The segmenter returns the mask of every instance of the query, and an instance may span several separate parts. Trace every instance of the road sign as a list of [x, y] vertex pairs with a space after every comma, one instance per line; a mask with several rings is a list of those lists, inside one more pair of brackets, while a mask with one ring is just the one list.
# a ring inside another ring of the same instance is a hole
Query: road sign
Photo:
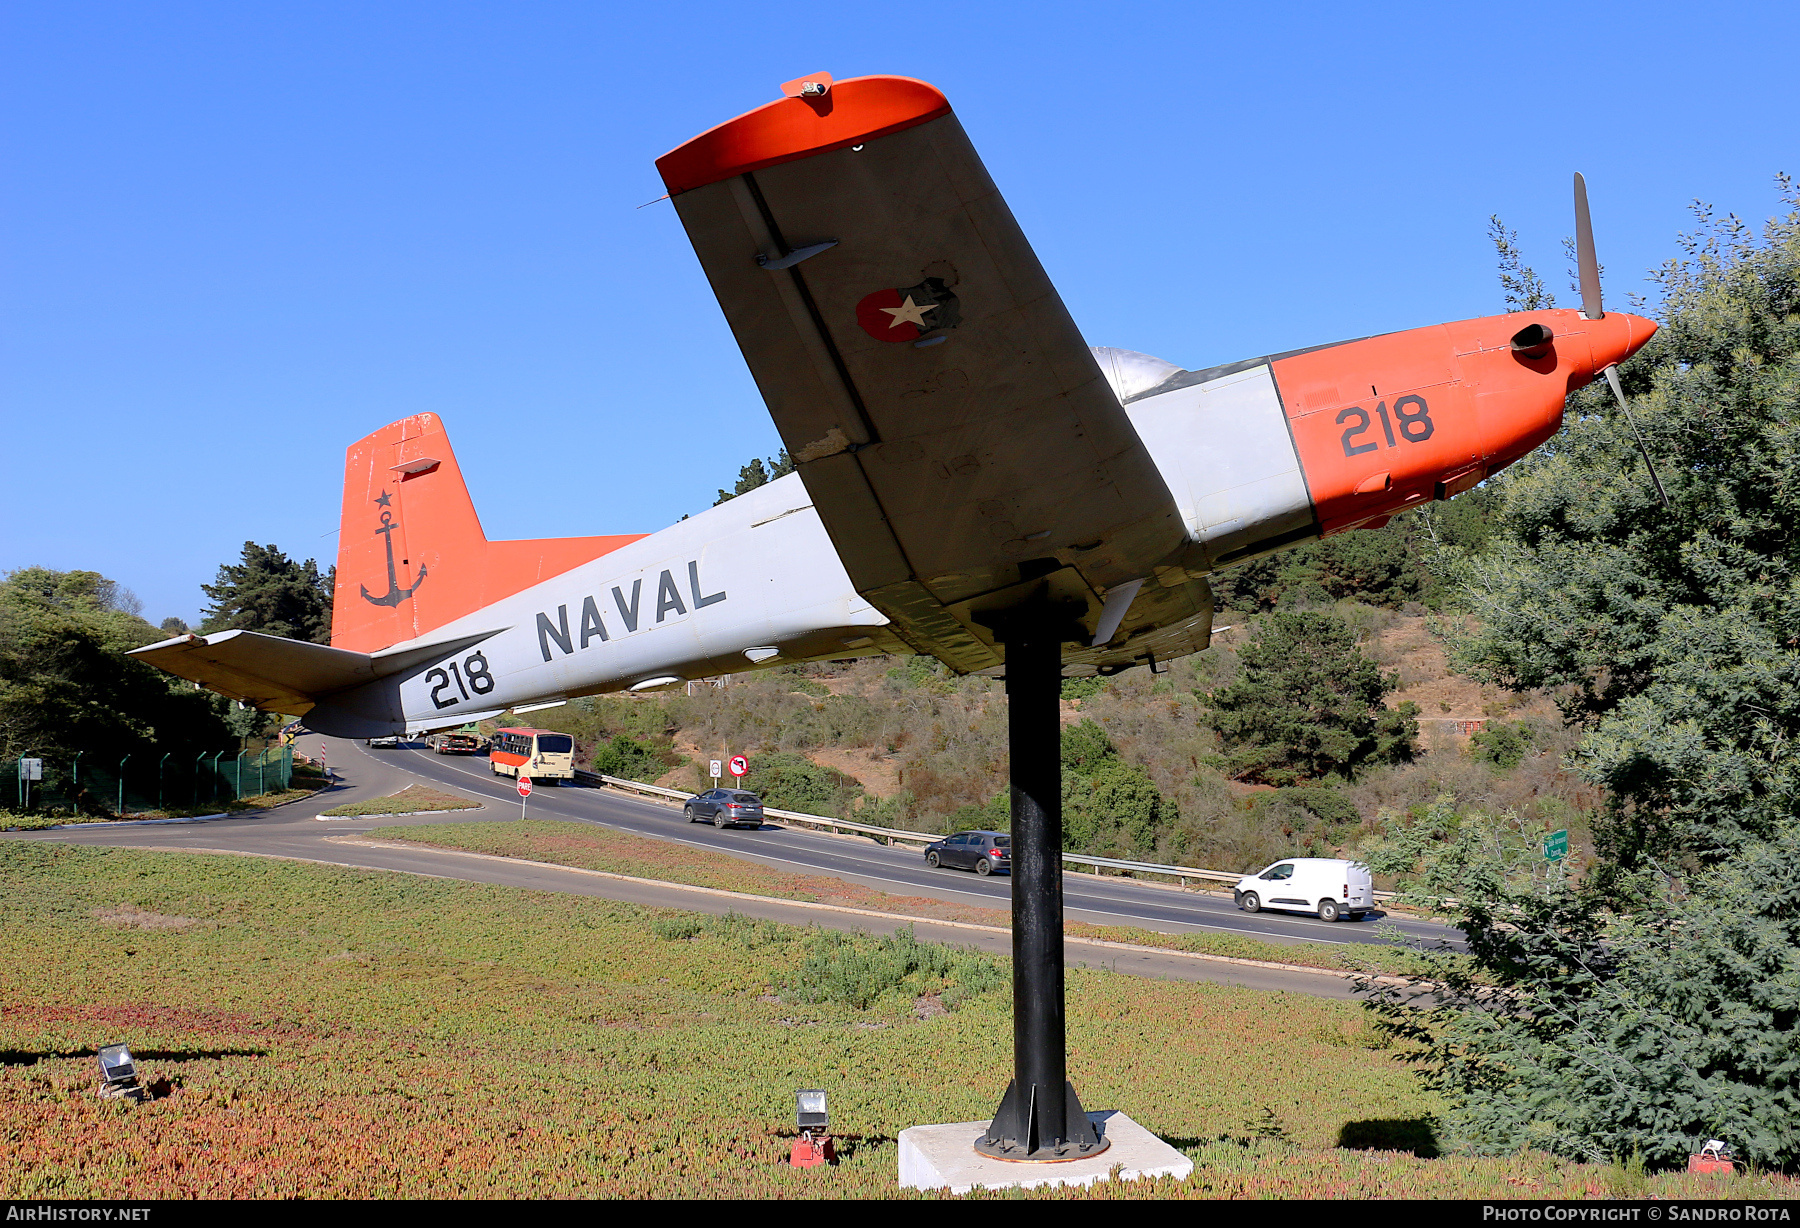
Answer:
[[517, 783], [517, 791], [522, 798], [527, 797], [532, 793], [533, 787], [530, 777], [520, 776]]
[[730, 770], [733, 775], [740, 778], [748, 772], [748, 764], [745, 756], [739, 755], [731, 757], [730, 764]]
[[717, 780], [722, 776], [722, 764], [720, 760], [710, 760], [710, 775], [712, 779]]
[[20, 780], [36, 782], [42, 780], [43, 762], [41, 758], [21, 758], [18, 762], [18, 774]]
[[1548, 861], [1557, 861], [1567, 858], [1569, 849], [1568, 832], [1565, 828], [1550, 834], [1545, 841], [1545, 856]]

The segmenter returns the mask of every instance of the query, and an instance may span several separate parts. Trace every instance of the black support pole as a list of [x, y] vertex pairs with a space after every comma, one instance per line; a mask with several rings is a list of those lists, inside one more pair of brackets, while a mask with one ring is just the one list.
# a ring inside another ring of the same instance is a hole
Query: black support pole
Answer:
[[1066, 1074], [1064, 992], [1060, 728], [1061, 642], [1071, 633], [1068, 618], [1045, 606], [1017, 613], [995, 629], [1005, 643], [1010, 758], [1014, 1039], [1014, 1076], [992, 1124], [974, 1146], [984, 1154], [1011, 1160], [1056, 1161], [1097, 1154], [1107, 1147], [1087, 1117]]

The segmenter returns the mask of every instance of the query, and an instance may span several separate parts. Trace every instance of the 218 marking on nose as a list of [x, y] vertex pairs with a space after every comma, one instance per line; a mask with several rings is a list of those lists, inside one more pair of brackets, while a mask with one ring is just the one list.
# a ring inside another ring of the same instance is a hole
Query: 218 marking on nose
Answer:
[[[1400, 436], [1411, 443], [1421, 443], [1431, 438], [1435, 428], [1424, 397], [1414, 394], [1400, 397], [1394, 402], [1393, 413], [1398, 422]], [[1370, 429], [1372, 424], [1369, 412], [1357, 405], [1340, 410], [1335, 420], [1339, 426], [1354, 418], [1356, 423], [1344, 430], [1341, 439], [1344, 455], [1348, 457], [1375, 450], [1380, 445], [1374, 440], [1352, 446], [1352, 440]], [[1387, 402], [1383, 401], [1376, 406], [1387, 447], [1397, 447], [1394, 418], [1390, 418]]]

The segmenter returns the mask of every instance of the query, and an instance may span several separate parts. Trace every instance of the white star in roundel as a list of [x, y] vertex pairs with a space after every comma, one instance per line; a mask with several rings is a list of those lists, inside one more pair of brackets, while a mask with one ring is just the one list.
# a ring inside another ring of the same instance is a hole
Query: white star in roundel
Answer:
[[903, 323], [910, 323], [923, 330], [927, 327], [923, 317], [925, 313], [935, 310], [936, 303], [916, 304], [909, 294], [901, 307], [879, 309], [894, 317], [889, 327], [897, 327]]

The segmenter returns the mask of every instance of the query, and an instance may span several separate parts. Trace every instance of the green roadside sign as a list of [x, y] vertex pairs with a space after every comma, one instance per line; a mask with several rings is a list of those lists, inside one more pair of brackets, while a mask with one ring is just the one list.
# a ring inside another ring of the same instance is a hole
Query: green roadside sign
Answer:
[[1568, 830], [1559, 830], [1549, 835], [1545, 842], [1545, 856], [1548, 861], [1558, 861], [1566, 858], [1569, 850]]

